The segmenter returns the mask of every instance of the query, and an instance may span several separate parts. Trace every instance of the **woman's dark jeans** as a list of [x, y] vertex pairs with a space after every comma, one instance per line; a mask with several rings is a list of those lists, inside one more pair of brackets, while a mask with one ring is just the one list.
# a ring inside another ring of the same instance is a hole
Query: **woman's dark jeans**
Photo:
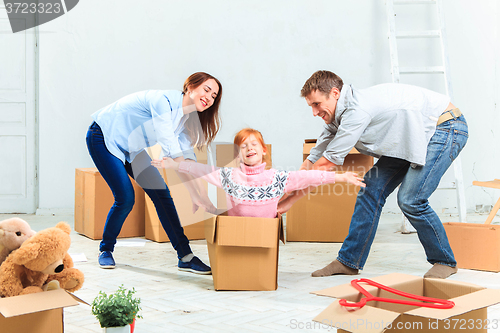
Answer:
[[102, 239], [100, 246], [100, 251], [113, 251], [118, 236], [125, 220], [133, 207], [135, 199], [134, 190], [129, 175], [140, 185], [151, 199], [155, 206], [160, 221], [174, 248], [177, 252], [179, 259], [191, 253], [189, 242], [182, 227], [169, 190], [158, 170], [150, 164], [151, 160], [145, 151], [136, 156], [132, 163], [127, 162], [123, 163], [120, 159], [110, 153], [106, 147], [103, 134], [98, 124], [94, 122], [89, 128], [86, 139], [88, 150], [97, 168], [114, 195], [115, 201], [107, 216]]

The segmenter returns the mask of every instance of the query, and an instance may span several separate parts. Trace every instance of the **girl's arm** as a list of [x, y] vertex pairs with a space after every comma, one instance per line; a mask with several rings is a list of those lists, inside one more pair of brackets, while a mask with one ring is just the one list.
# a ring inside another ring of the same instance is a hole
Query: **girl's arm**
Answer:
[[300, 190], [306, 188], [310, 186], [314, 186], [314, 187], [325, 184], [335, 183], [336, 179], [336, 175], [335, 172], [330, 172], [315, 170], [301, 170], [299, 171], [293, 171], [289, 172], [289, 177], [287, 183], [285, 187], [285, 192], [291, 192], [296, 190]]
[[293, 171], [289, 173], [289, 178], [287, 183], [285, 187], [285, 192], [289, 192], [306, 188], [310, 186], [316, 186], [338, 182], [347, 182], [353, 184], [357, 186], [365, 187], [366, 186], [363, 182], [363, 178], [359, 177], [357, 174], [352, 172], [338, 173], [328, 171], [310, 170], [301, 170], [299, 171]]
[[[177, 173], [182, 182], [187, 188], [192, 200], [193, 206], [193, 214], [197, 211], [199, 207], [203, 207], [207, 211], [213, 214], [216, 214], [216, 209], [208, 197], [207, 192], [204, 187], [202, 183], [196, 178], [188, 174], [180, 172]], [[180, 163], [195, 164], [195, 162], [186, 162], [183, 157], [179, 157], [174, 159], [168, 157], [164, 157], [163, 160], [159, 160], [155, 159], [150, 163], [157, 168], [168, 168], [173, 169], [177, 171]]]
[[201, 178], [214, 185], [218, 187], [222, 187], [219, 171], [220, 168], [215, 167], [195, 162], [188, 162], [183, 160], [181, 161], [177, 159], [172, 159], [168, 157], [164, 157], [163, 160], [153, 160], [151, 164], [157, 167], [173, 169], [183, 174], [192, 176], [197, 178]]
[[[314, 170], [300, 170], [302, 171], [290, 172], [289, 180], [285, 188], [285, 192], [292, 191], [288, 196], [279, 202], [278, 207], [278, 212], [282, 214], [289, 210], [295, 202], [306, 194], [315, 186], [338, 182], [347, 182], [362, 187], [367, 186], [363, 182], [363, 178], [359, 177], [356, 173], [348, 172], [337, 174], [334, 172]], [[299, 191], [300, 189], [304, 189], [308, 188], [307, 190]]]

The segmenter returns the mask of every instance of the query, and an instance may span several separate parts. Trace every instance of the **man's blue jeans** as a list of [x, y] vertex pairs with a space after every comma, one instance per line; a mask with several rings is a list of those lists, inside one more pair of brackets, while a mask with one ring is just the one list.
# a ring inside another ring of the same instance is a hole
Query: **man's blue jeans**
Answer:
[[[128, 174], [143, 188], [154, 204], [160, 221], [180, 259], [191, 252], [189, 241], [185, 235], [169, 190], [158, 170], [150, 164], [151, 160], [145, 151], [136, 156], [132, 164], [127, 162], [123, 163], [120, 159], [110, 153], [105, 145], [103, 134], [98, 124], [94, 122], [89, 128], [86, 139], [89, 152], [97, 168], [114, 195], [115, 201], [108, 214], [104, 228], [102, 240], [100, 244], [100, 251], [113, 251], [118, 236], [125, 220], [132, 209], [135, 202], [135, 193]], [[134, 171], [143, 170], [138, 175], [134, 175]], [[142, 167], [132, 167], [140, 164]]]
[[463, 115], [458, 118], [452, 119], [437, 126], [436, 131], [428, 145], [425, 166], [411, 167], [409, 162], [401, 159], [386, 157], [381, 157], [378, 161], [367, 173], [364, 177], [366, 188], [358, 193], [354, 211], [350, 225], [349, 232], [339, 252], [337, 260], [345, 265], [355, 269], [362, 269], [367, 259], [378, 225], [382, 209], [388, 196], [401, 184], [398, 194], [398, 204], [404, 214], [417, 231], [419, 239], [424, 248], [429, 263], [433, 264], [437, 263], [455, 267], [456, 262], [445, 231], [440, 219], [429, 204], [428, 199], [438, 186], [441, 178], [465, 145], [468, 138], [468, 127]]

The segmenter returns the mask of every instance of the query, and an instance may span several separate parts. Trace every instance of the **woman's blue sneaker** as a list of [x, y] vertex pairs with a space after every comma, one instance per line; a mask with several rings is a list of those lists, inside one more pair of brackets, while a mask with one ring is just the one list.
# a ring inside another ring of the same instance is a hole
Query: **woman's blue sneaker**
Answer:
[[188, 262], [183, 262], [179, 259], [178, 265], [178, 269], [182, 271], [187, 271], [198, 274], [202, 274], [206, 275], [211, 274], [211, 268], [203, 263], [199, 258], [195, 256]]
[[107, 269], [111, 269], [115, 268], [115, 262], [111, 251], [101, 251], [98, 258], [98, 262], [101, 268]]

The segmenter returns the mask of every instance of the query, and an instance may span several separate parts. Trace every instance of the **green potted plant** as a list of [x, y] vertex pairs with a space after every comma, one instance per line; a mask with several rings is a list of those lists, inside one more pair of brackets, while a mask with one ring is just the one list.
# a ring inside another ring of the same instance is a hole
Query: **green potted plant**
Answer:
[[98, 296], [93, 301], [91, 306], [93, 315], [95, 315], [104, 331], [109, 333], [128, 332], [133, 333], [135, 321], [135, 318], [143, 318], [138, 313], [141, 309], [140, 305], [141, 301], [139, 298], [134, 298], [135, 288], [127, 291], [122, 284], [117, 291], [108, 295], [104, 292], [100, 291]]

